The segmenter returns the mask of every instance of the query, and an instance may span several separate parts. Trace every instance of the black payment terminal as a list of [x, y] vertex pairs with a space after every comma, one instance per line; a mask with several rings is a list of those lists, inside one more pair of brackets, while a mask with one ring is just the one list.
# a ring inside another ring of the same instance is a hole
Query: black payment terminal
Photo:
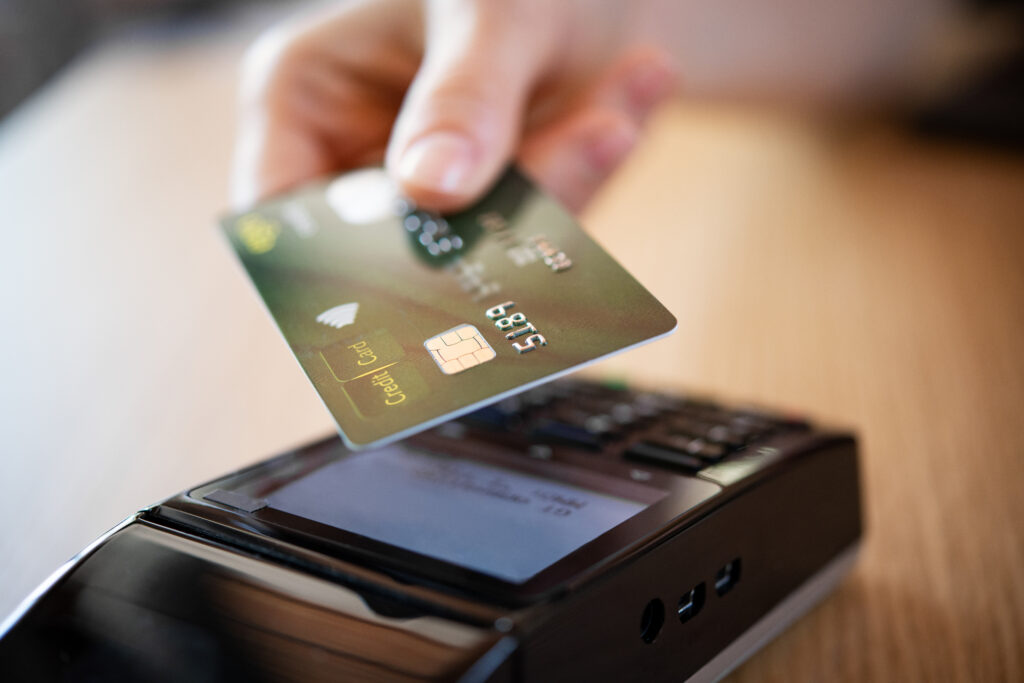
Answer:
[[439, 681], [716, 680], [829, 593], [853, 563], [862, 533], [856, 440], [848, 434], [819, 428], [801, 419], [686, 397], [635, 391], [583, 381], [557, 381], [380, 450], [352, 453], [334, 436], [182, 493], [134, 515], [85, 550], [38, 590], [2, 627], [0, 662], [4, 680]]

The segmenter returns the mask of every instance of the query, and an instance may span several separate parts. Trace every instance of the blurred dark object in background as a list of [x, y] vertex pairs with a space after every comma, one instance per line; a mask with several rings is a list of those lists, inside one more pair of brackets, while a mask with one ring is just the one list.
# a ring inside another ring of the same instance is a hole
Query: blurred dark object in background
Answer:
[[1019, 48], [1015, 53], [994, 64], [955, 91], [923, 108], [914, 116], [913, 125], [915, 129], [929, 136], [952, 138], [1016, 150], [1018, 152], [1024, 151], [1024, 48]]
[[242, 0], [0, 0], [0, 120], [95, 40], [127, 24], [142, 21], [179, 21], [222, 5], [237, 4]]
[[930, 85], [914, 107], [910, 122], [912, 129], [925, 135], [987, 145], [1018, 153], [1024, 150], [1024, 0], [974, 0], [953, 34], [945, 36], [939, 50], [947, 53], [937, 68], [936, 83]]
[[59, 69], [88, 42], [92, 24], [90, 13], [84, 3], [65, 0], [0, 0], [0, 118]]

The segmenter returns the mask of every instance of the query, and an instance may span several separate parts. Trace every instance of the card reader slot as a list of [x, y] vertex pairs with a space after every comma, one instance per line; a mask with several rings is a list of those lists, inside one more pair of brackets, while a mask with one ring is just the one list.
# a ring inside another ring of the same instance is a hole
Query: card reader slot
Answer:
[[634, 445], [623, 454], [627, 459], [680, 469], [690, 473], [695, 473], [705, 466], [705, 462], [696, 456], [676, 449], [650, 442], [641, 442]]

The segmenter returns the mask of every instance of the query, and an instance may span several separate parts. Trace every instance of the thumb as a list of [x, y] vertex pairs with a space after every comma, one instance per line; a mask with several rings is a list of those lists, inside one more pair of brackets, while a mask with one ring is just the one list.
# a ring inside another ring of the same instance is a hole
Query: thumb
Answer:
[[523, 113], [531, 88], [553, 56], [555, 25], [549, 3], [457, 0], [433, 1], [427, 3], [426, 50], [423, 62], [408, 92], [395, 125], [386, 157], [388, 168], [408, 196], [422, 206], [441, 211], [455, 210], [474, 200], [492, 184], [513, 155], [522, 125]]

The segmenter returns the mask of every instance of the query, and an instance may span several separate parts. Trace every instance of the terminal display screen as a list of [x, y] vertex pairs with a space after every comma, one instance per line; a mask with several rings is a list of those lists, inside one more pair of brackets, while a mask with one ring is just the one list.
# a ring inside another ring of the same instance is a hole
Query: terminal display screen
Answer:
[[647, 508], [668, 494], [654, 488], [632, 486], [630, 499], [614, 494], [616, 479], [593, 474], [585, 487], [481, 462], [436, 454], [399, 445], [354, 455], [329, 464], [271, 493], [266, 500], [271, 508], [519, 584]]

